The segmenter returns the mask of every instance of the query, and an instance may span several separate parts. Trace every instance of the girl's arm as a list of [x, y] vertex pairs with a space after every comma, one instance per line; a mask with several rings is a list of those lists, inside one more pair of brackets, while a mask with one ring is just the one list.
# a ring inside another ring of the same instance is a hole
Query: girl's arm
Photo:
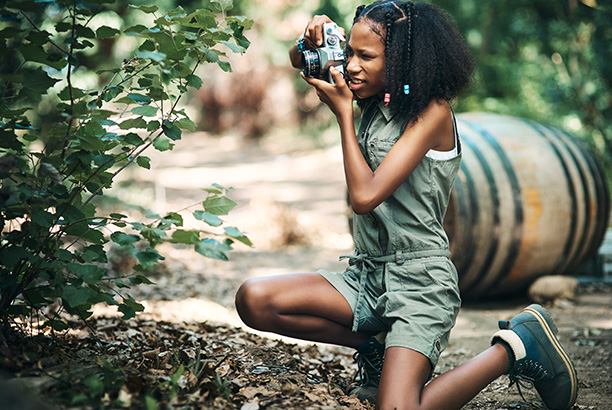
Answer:
[[340, 127], [345, 174], [352, 208], [358, 214], [368, 213], [390, 196], [408, 177], [431, 148], [446, 151], [454, 148], [454, 138], [452, 116], [449, 105], [445, 102], [432, 101], [422, 114], [418, 121], [409, 125], [376, 170], [372, 171], [362, 154], [357, 142], [353, 118], [353, 109], [351, 92], [342, 79], [340, 72], [331, 68], [337, 85], [332, 85], [320, 80], [305, 78], [309, 83], [316, 87], [320, 99], [329, 106], [336, 116]]

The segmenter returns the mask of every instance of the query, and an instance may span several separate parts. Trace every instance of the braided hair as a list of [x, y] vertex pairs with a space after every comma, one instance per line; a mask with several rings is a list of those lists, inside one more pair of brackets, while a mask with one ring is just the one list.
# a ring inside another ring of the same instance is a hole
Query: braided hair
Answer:
[[429, 3], [394, 0], [381, 0], [366, 6], [359, 6], [356, 11], [353, 24], [360, 21], [366, 24], [383, 39], [385, 46], [385, 92], [390, 95], [390, 108], [392, 113], [405, 115], [409, 122], [416, 121], [432, 100], [442, 100], [451, 101], [469, 86], [473, 71], [473, 64], [470, 52], [451, 18], [443, 11]]

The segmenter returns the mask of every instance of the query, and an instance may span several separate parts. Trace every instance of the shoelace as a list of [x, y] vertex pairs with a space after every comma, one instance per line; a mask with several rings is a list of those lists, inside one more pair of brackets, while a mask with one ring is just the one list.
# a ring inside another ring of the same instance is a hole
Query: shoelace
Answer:
[[358, 352], [354, 352], [353, 358], [357, 363], [358, 369], [354, 379], [355, 382], [358, 376], [360, 385], [368, 385], [372, 376], [372, 380], [377, 386], [379, 382], [382, 370], [383, 360], [378, 351], [375, 350], [368, 354], [362, 354]]
[[520, 363], [514, 371], [509, 375], [510, 381], [509, 387], [516, 383], [519, 394], [524, 401], [527, 402], [521, 390], [521, 387], [531, 391], [535, 386], [535, 382], [547, 378], [548, 374], [547, 370], [538, 362], [531, 360], [527, 360], [526, 362]]

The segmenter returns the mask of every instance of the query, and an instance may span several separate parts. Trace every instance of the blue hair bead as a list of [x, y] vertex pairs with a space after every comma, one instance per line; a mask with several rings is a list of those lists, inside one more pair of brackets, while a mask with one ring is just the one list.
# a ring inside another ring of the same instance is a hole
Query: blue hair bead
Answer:
[[404, 94], [407, 95], [410, 93], [410, 88], [409, 84], [405, 84], [404, 87]]

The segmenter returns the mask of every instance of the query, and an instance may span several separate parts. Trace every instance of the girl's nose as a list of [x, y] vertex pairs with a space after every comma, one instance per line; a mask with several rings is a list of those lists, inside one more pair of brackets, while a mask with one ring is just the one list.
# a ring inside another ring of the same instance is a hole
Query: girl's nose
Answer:
[[347, 62], [347, 66], [346, 66], [348, 74], [354, 74], [359, 73], [360, 69], [359, 65], [354, 57], [349, 57]]

